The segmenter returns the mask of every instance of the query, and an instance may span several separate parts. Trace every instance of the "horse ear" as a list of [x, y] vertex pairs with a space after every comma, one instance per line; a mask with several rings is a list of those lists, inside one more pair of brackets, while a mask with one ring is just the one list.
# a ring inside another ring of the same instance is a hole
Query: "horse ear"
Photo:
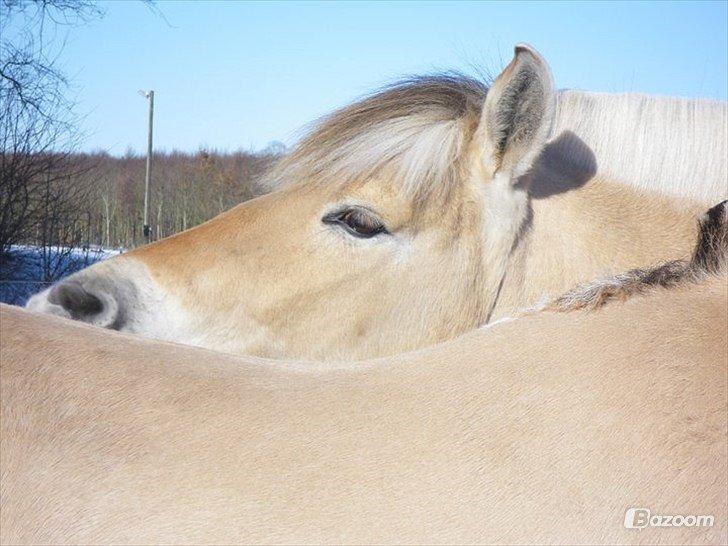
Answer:
[[482, 162], [490, 178], [500, 175], [514, 181], [528, 171], [549, 136], [554, 114], [554, 94], [553, 80], [549, 66], [539, 53], [526, 44], [517, 44], [515, 48], [514, 58], [496, 79], [488, 91], [477, 131], [482, 147]]

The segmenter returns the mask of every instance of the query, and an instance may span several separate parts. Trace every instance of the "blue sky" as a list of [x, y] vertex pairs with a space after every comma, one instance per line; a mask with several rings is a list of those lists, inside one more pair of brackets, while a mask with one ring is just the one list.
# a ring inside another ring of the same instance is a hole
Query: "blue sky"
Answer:
[[190, 2], [158, 1], [166, 22], [138, 1], [118, 0], [103, 3], [107, 16], [71, 33], [60, 60], [73, 82], [80, 113], [84, 113], [85, 150], [103, 149], [118, 155], [130, 147], [138, 151], [145, 149], [146, 105], [136, 90], [156, 89], [155, 149], [196, 151], [201, 146], [223, 150], [262, 148], [270, 141], [295, 142], [296, 131], [314, 119], [399, 76], [449, 68], [468, 70], [475, 65], [495, 73], [509, 60], [514, 43], [525, 40], [539, 49], [552, 66], [557, 86], [612, 92], [631, 91], [726, 100], [728, 93], [728, 3], [724, 1], [703, 2], [565, 2], [561, 3], [431, 2], [264, 3], [221, 1]]

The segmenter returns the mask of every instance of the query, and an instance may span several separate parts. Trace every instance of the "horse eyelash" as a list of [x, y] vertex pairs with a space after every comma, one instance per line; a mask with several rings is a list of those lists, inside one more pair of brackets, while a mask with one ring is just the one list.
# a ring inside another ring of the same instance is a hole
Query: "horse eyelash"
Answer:
[[[344, 228], [352, 236], [362, 239], [369, 239], [381, 234], [388, 234], [390, 233], [383, 221], [373, 212], [363, 207], [345, 207], [327, 214], [322, 219], [323, 224], [338, 225]], [[354, 212], [373, 216], [380, 225], [379, 229], [371, 235], [365, 235], [356, 231], [343, 220], [348, 214]]]

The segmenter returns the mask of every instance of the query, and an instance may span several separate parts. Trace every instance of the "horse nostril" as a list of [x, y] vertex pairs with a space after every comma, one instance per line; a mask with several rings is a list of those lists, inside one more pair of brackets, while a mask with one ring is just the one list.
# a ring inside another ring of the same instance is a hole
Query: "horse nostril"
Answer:
[[69, 312], [74, 319], [82, 319], [87, 316], [97, 314], [103, 310], [103, 304], [98, 298], [84, 289], [81, 285], [74, 282], [68, 282], [59, 284], [53, 287], [50, 292], [48, 298], [50, 302], [61, 306]]
[[73, 319], [108, 327], [113, 323], [117, 313], [116, 302], [110, 294], [104, 294], [100, 297], [88, 291], [79, 283], [75, 281], [66, 281], [55, 285], [48, 294], [48, 301], [53, 304], [59, 305], [69, 313]]

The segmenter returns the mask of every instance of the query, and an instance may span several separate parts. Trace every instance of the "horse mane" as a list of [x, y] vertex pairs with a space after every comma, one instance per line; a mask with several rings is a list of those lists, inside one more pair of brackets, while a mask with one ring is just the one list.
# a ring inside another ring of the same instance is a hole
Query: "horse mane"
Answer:
[[[456, 72], [410, 78], [384, 88], [323, 118], [314, 124], [288, 156], [282, 159], [269, 176], [269, 184], [276, 186], [294, 181], [346, 185], [385, 173], [400, 181], [403, 191], [422, 197], [445, 193], [461, 180], [464, 153], [479, 121], [488, 86], [486, 82]], [[649, 96], [637, 94], [613, 94], [566, 90], [557, 92], [555, 120], [546, 154], [556, 153], [562, 163], [592, 175], [597, 173], [642, 190], [655, 191], [710, 204], [727, 197], [728, 107], [725, 102]]]
[[610, 277], [579, 286], [546, 305], [544, 309], [549, 311], [562, 312], [584, 309], [595, 310], [613, 301], [623, 301], [659, 288], [667, 289], [686, 284], [703, 282], [707, 277], [725, 274], [728, 268], [728, 201], [723, 201], [706, 212], [699, 219], [698, 239], [690, 260], [673, 260], [653, 268], [635, 269]]
[[572, 140], [565, 139], [562, 146], [556, 146], [558, 153], [569, 162], [583, 169], [591, 169], [589, 162], [595, 161], [596, 172], [636, 188], [694, 200], [707, 205], [728, 197], [728, 103], [710, 100], [663, 97], [640, 94], [615, 94], [565, 90], [558, 93], [555, 123], [552, 134], [552, 141], [565, 131], [574, 133], [582, 142], [575, 146]]

